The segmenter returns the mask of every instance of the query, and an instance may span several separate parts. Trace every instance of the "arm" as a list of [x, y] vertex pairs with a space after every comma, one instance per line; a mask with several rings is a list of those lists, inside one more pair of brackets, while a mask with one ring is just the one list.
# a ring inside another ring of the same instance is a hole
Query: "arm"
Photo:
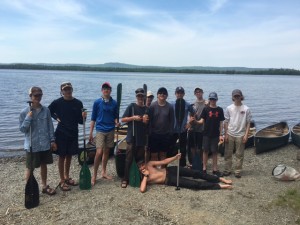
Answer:
[[23, 110], [20, 115], [19, 120], [19, 128], [22, 133], [26, 133], [29, 132], [30, 124], [31, 126], [32, 117], [32, 113], [30, 110], [27, 114], [26, 111], [27, 110]]
[[148, 166], [159, 166], [166, 165], [178, 159], [180, 159], [181, 155], [181, 153], [179, 153], [173, 157], [167, 158], [161, 161], [150, 161], [148, 162]]
[[222, 133], [223, 131], [223, 121], [220, 121], [219, 130], [220, 135], [219, 136], [219, 141], [223, 142], [224, 140]]
[[141, 193], [145, 193], [147, 189], [147, 181], [149, 174], [148, 175], [144, 175], [142, 181], [141, 180], [140, 191]]
[[49, 109], [48, 113], [49, 111], [47, 118], [48, 116], [48, 120], [49, 136], [51, 144], [51, 150], [55, 151], [57, 150], [57, 146], [55, 142], [54, 128], [53, 123], [51, 118], [51, 114]]
[[94, 129], [95, 121], [91, 120], [90, 127], [89, 142], [93, 142], [93, 131]]
[[225, 138], [225, 142], [228, 142], [229, 137], [228, 134], [228, 123], [226, 120], [224, 123], [224, 128]]
[[243, 143], [245, 144], [246, 143], [248, 139], [248, 135], [250, 130], [250, 122], [247, 122], [246, 128], [246, 132], [243, 138]]

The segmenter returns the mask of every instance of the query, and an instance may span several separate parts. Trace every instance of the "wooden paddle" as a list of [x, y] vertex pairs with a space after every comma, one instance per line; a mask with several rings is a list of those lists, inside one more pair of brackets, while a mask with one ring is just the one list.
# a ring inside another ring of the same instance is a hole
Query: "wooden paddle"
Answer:
[[[33, 171], [34, 170], [33, 165], [33, 161], [32, 142], [32, 128], [30, 124], [30, 175], [25, 187], [25, 207], [28, 209], [30, 209], [38, 206], [39, 204], [39, 187], [37, 181], [34, 176]], [[30, 109], [31, 112], [31, 109], [32, 101], [28, 101]]]
[[[132, 161], [129, 172], [129, 183], [131, 187], [140, 187], [141, 179], [139, 169], [136, 163], [135, 157], [136, 155], [136, 137], [135, 128], [135, 124], [134, 120], [132, 121], [133, 125], [133, 129], [132, 146]], [[134, 104], [132, 104], [132, 114], [134, 117]]]
[[[84, 141], [83, 139], [84, 145], [84, 161], [82, 167], [80, 171], [79, 184], [80, 189], [83, 190], [87, 190], [91, 189], [91, 173], [88, 166], [86, 162], [86, 158], [87, 154], [86, 149], [86, 140], [85, 125], [86, 119], [84, 116], [83, 121], [83, 129]], [[83, 112], [85, 112], [87, 110], [83, 108], [82, 111]]]
[[[148, 162], [148, 145], [149, 139], [148, 128], [148, 124], [145, 124], [146, 134], [145, 143], [146, 141], [145, 146], [145, 162]], [[146, 106], [147, 94], [147, 85], [145, 84], [144, 83], [143, 87], [145, 95], [144, 98], [144, 106]], [[149, 114], [149, 110], [147, 106], [145, 112], [145, 115], [148, 115]]]
[[[183, 119], [185, 115], [185, 100], [183, 99], [177, 99], [175, 105], [175, 115], [177, 123], [178, 125], [179, 123], [179, 129], [178, 133], [179, 143], [178, 154], [179, 154], [181, 149], [180, 148], [181, 145], [180, 140], [181, 139], [180, 136], [182, 125]], [[175, 191], [176, 190], [180, 190], [179, 185], [179, 172], [180, 160], [178, 160], [177, 171], [177, 183]]]

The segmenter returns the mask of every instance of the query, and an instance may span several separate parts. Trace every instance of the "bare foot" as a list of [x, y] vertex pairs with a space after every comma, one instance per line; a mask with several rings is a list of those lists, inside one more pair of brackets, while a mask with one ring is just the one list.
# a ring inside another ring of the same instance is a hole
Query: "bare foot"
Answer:
[[91, 185], [94, 186], [96, 182], [96, 178], [94, 177], [92, 177], [91, 181]]
[[232, 185], [233, 181], [232, 183], [232, 180], [230, 180], [220, 177], [220, 179], [219, 177], [220, 181], [226, 184]]
[[110, 176], [106, 174], [102, 174], [102, 178], [101, 176], [102, 179], [112, 180], [113, 178]]
[[232, 189], [233, 188], [232, 185], [226, 184], [220, 184], [221, 189]]

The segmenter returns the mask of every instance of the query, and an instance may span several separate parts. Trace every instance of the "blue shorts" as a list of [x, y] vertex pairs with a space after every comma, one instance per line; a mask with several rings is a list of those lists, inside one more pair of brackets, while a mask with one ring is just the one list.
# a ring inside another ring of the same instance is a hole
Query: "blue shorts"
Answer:
[[208, 152], [217, 153], [218, 151], [218, 147], [219, 137], [209, 138], [211, 137], [205, 136], [203, 138], [203, 151]]

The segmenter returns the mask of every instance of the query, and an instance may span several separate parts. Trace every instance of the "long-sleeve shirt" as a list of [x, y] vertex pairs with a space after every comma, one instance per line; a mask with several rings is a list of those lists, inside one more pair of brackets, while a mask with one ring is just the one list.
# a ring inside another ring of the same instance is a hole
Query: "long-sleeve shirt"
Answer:
[[185, 101], [184, 117], [181, 124], [179, 124], [176, 118], [175, 112], [176, 110], [175, 108], [176, 102], [177, 101], [173, 102], [172, 103], [172, 104], [174, 112], [174, 131], [172, 132], [177, 133], [182, 133], [186, 131], [186, 129], [185, 125], [187, 124], [188, 116], [190, 112], [190, 103], [189, 103]]
[[44, 106], [38, 109], [32, 109], [33, 114], [32, 117], [28, 116], [28, 112], [30, 111], [30, 107], [28, 106], [20, 112], [19, 121], [19, 128], [21, 132], [25, 134], [24, 149], [29, 152], [30, 150], [30, 127], [31, 125], [32, 140], [31, 145], [32, 143], [32, 151], [35, 152], [46, 151], [50, 149], [51, 143], [53, 141], [55, 141], [54, 133], [54, 129], [52, 121], [50, 112], [48, 108]]

